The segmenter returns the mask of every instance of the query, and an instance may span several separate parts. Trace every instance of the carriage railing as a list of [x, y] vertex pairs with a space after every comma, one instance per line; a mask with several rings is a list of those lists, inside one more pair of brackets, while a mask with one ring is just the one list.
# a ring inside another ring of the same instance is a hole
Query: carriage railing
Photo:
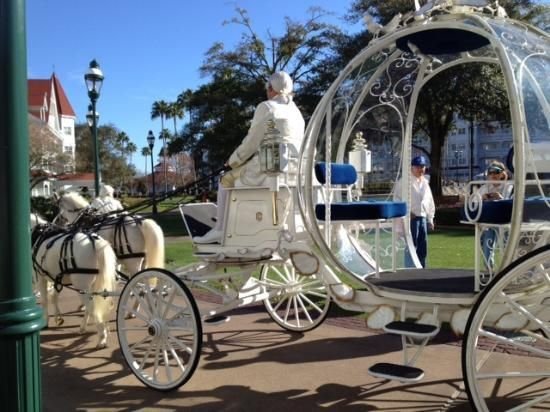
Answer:
[[512, 222], [512, 211], [514, 199], [513, 192], [513, 181], [501, 182], [505, 186], [501, 191], [511, 193], [510, 197], [500, 200], [483, 200], [481, 188], [485, 185], [490, 185], [496, 183], [492, 181], [480, 180], [469, 182], [466, 188], [462, 218], [462, 223], [473, 224], [475, 228], [474, 245], [475, 290], [478, 291], [489, 283], [500, 269], [502, 259], [507, 248], [510, 232], [515, 224], [520, 233], [518, 245], [512, 250], [514, 260], [531, 251], [547, 244], [550, 238], [550, 198], [544, 188], [550, 187], [550, 180], [543, 180], [537, 179], [525, 181], [525, 196], [522, 221], [517, 223]]

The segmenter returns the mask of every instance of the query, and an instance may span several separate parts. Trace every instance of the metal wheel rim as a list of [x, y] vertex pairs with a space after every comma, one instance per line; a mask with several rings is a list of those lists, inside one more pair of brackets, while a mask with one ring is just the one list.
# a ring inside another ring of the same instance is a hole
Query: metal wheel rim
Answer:
[[[550, 245], [524, 256], [508, 267], [484, 290], [473, 308], [467, 323], [462, 353], [462, 365], [466, 389], [471, 402], [475, 405], [476, 410], [483, 411], [495, 410], [502, 411], [507, 406], [514, 410], [525, 410], [542, 402], [547, 409], [550, 404], [550, 337], [548, 333], [550, 329], [548, 304], [550, 303]], [[512, 313], [531, 313], [531, 315], [521, 316], [532, 325], [538, 321], [547, 331], [524, 332], [528, 328], [507, 332], [493, 329], [482, 324], [488, 321], [490, 310], [495, 308], [501, 302], [510, 307]], [[537, 268], [543, 270], [545, 279], [538, 289], [523, 287], [533, 295], [537, 292], [545, 305], [535, 303], [528, 305], [529, 300], [519, 298], [518, 288], [512, 282], [522, 282], [530, 268], [535, 273]], [[501, 372], [497, 369], [512, 367], [503, 356], [513, 356], [515, 351], [523, 350], [528, 357], [523, 358], [518, 370], [513, 371], [505, 370]], [[510, 383], [514, 379], [521, 382], [514, 391]], [[510, 354], [504, 355], [498, 352], [504, 348], [505, 343]], [[530, 379], [537, 379], [537, 386], [527, 385]], [[486, 370], [486, 365], [497, 370]], [[537, 342], [545, 343], [543, 349]], [[539, 376], [528, 376], [528, 372]], [[533, 370], [527, 371], [528, 366]], [[505, 396], [508, 391], [510, 396]]]
[[[160, 269], [146, 269], [132, 277], [125, 286], [120, 297], [117, 310], [117, 332], [122, 353], [127, 364], [136, 377], [148, 387], [161, 391], [168, 391], [178, 388], [190, 379], [198, 363], [202, 344], [202, 330], [199, 312], [193, 297], [183, 282], [170, 272]], [[154, 278], [158, 281], [155, 287], [150, 286], [149, 281]], [[134, 310], [134, 303], [137, 299], [140, 303], [138, 310]], [[133, 314], [134, 318], [126, 319], [129, 312]]]
[[298, 332], [309, 331], [319, 326], [326, 318], [330, 309], [331, 303], [330, 297], [323, 282], [322, 277], [318, 275], [304, 276], [299, 275], [291, 263], [288, 261], [275, 264], [263, 265], [261, 272], [261, 280], [272, 285], [276, 288], [290, 285], [290, 292], [284, 292], [273, 298], [264, 300], [264, 304], [269, 315], [275, 322], [285, 329]]

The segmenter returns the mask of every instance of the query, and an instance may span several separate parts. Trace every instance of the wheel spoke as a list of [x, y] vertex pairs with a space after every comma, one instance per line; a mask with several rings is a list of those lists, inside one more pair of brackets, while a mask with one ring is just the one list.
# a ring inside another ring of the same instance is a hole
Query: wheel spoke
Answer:
[[168, 336], [168, 340], [171, 341], [182, 350], [188, 353], [188, 354], [192, 354], [194, 352], [193, 351], [192, 347], [185, 344], [179, 339], [177, 339], [171, 336]]
[[158, 380], [159, 364], [161, 346], [157, 339], [154, 357], [153, 372], [153, 378], [156, 382]]
[[323, 311], [316, 303], [311, 300], [305, 295], [301, 295], [301, 299], [303, 299], [304, 300], [316, 310], [320, 313], [324, 312]]
[[162, 344], [163, 348], [162, 350], [165, 366], [166, 374], [168, 381], [172, 382], [171, 381], [173, 380], [172, 375], [171, 367], [170, 366], [170, 362], [168, 357], [168, 353], [164, 344], [165, 343]]
[[522, 411], [526, 410], [532, 406], [542, 402], [550, 398], [550, 393], [545, 394], [539, 397], [526, 402], [514, 408], [508, 410], [508, 412], [511, 412]]
[[296, 296], [296, 298], [299, 304], [302, 309], [305, 316], [306, 316], [310, 323], [313, 323], [313, 321], [310, 315], [308, 310], [305, 306], [300, 296]]
[[295, 296], [293, 296], [293, 303], [295, 315], [296, 322], [296, 326], [300, 326], [300, 320], [298, 306], [297, 297]]
[[529, 320], [537, 324], [545, 333], [550, 333], [550, 328], [548, 328], [547, 322], [543, 322], [534, 315], [524, 306], [515, 301], [503, 292], [501, 292], [501, 296], [505, 299], [508, 306], [514, 309], [518, 313], [525, 317]]
[[173, 357], [182, 373], [185, 373], [185, 367], [181, 361], [181, 360], [177, 353], [173, 347], [170, 343], [168, 339], [166, 342], [166, 345], [169, 349], [172, 356]]
[[139, 365], [139, 368], [137, 369], [143, 370], [144, 368], [144, 366], [149, 357], [149, 355], [151, 352], [153, 348], [154, 343], [154, 339], [151, 343], [151, 344], [144, 355]]
[[129, 314], [133, 315], [137, 318], [145, 322], [146, 323], [148, 323], [149, 319], [144, 316], [136, 310], [132, 309], [129, 309], [125, 304], [123, 307], [125, 314], [125, 315], [129, 313]]
[[290, 298], [286, 295], [283, 295], [280, 299], [276, 306], [272, 308], [275, 313], [283, 303], [288, 299]]
[[285, 310], [284, 320], [285, 324], [288, 320], [288, 317], [291, 309], [292, 299], [293, 298], [289, 297], [288, 300]]
[[550, 358], [550, 352], [545, 350], [534, 347], [515, 340], [498, 335], [498, 334], [481, 329], [480, 332], [480, 336], [486, 337], [499, 342], [514, 346], [529, 352], [535, 354], [548, 358]]
[[166, 315], [167, 315], [169, 309], [173, 303], [174, 299], [176, 295], [176, 291], [177, 290], [173, 289], [171, 294], [167, 302], [162, 301], [165, 303], [165, 307], [161, 317], [162, 319], [166, 319]]
[[285, 274], [282, 273], [278, 268], [271, 266], [270, 266], [268, 270], [268, 274], [270, 269], [272, 271], [281, 278], [285, 283], [288, 283], [292, 280], [288, 278], [288, 273], [285, 269]]

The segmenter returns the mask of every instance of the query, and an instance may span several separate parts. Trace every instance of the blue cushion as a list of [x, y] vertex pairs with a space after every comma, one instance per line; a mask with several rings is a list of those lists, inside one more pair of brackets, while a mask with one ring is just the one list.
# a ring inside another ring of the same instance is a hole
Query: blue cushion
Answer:
[[[481, 215], [477, 221], [478, 223], [495, 224], [503, 224], [510, 223], [512, 214], [513, 199], [503, 199], [505, 200], [487, 201], [483, 201]], [[527, 198], [524, 203], [523, 220], [525, 222], [538, 221], [550, 221], [550, 210], [544, 198], [538, 197], [531, 198]], [[471, 217], [475, 217], [478, 211], [474, 210], [469, 213]], [[461, 212], [462, 219], [467, 219], [463, 208]]]
[[[357, 178], [357, 173], [353, 165], [348, 164], [330, 163], [331, 171], [331, 184], [337, 184], [350, 185], [356, 182]], [[320, 162], [316, 163], [314, 168], [316, 177], [318, 181], [322, 184], [326, 184], [326, 163]]]
[[[350, 202], [332, 203], [330, 207], [331, 213], [331, 221], [346, 220], [365, 220], [388, 219], [405, 216], [407, 212], [407, 207], [405, 202], [377, 201], [363, 201], [359, 202]], [[325, 204], [317, 204], [315, 208], [315, 212], [317, 219], [325, 221]]]

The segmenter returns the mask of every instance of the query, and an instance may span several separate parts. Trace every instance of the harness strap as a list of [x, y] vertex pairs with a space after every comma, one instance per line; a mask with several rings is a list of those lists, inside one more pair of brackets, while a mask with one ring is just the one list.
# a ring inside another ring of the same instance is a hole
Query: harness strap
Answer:
[[126, 259], [137, 258], [145, 258], [146, 254], [143, 252], [138, 252], [136, 253], [131, 253], [119, 255], [117, 253], [117, 258], [120, 260]]
[[[37, 258], [38, 252], [43, 242], [53, 236], [46, 231], [41, 233], [33, 246], [32, 260], [33, 268], [36, 273], [49, 277], [54, 284], [55, 289], [59, 294], [66, 285], [63, 284], [63, 279], [65, 275], [78, 274], [88, 274], [95, 275], [99, 274], [99, 269], [95, 268], [78, 268], [74, 253], [74, 240], [75, 232], [65, 232], [60, 234], [54, 235], [52, 239], [48, 242], [39, 263]], [[49, 273], [44, 267], [44, 262], [47, 254], [55, 242], [63, 238], [60, 250], [60, 255], [58, 263], [60, 270], [55, 276]], [[95, 239], [97, 239], [97, 235], [93, 234], [86, 234], [92, 243], [95, 250]], [[71, 289], [77, 291], [77, 290], [71, 287], [67, 286]]]

